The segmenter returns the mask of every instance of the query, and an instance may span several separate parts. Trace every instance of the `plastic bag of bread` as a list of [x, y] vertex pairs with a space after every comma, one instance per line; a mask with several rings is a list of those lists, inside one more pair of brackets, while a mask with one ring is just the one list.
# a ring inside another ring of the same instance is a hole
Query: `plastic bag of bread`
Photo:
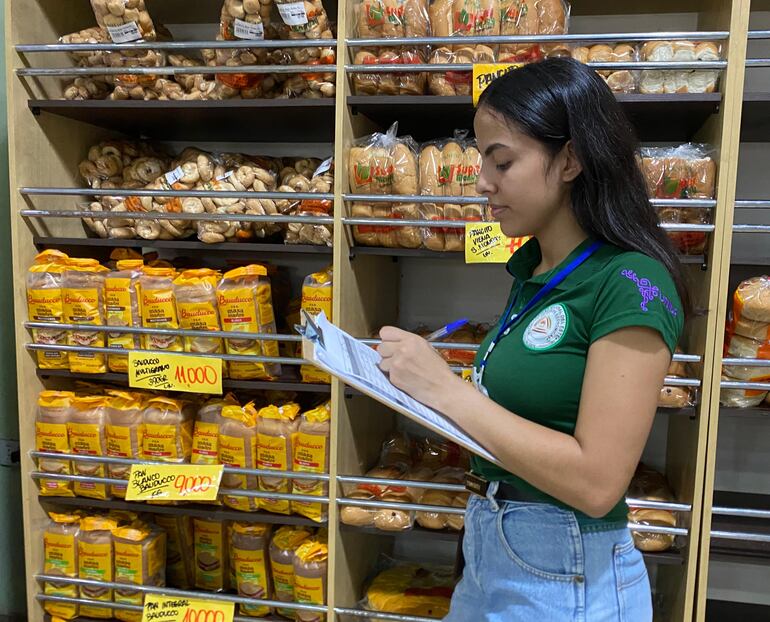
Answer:
[[[670, 93], [707, 93], [715, 91], [720, 71], [714, 70], [642, 70], [640, 78], [639, 89], [641, 93], [651, 94]], [[720, 60], [720, 50], [718, 42], [685, 41], [651, 41], [644, 44], [641, 49], [641, 61], [674, 62], [714, 61]]]
[[[49, 514], [49, 521], [43, 534], [44, 567], [43, 574], [54, 575], [71, 578], [78, 578], [78, 538], [81, 516], [75, 513], [53, 513]], [[79, 612], [79, 605], [64, 602], [44, 601], [43, 608], [48, 615], [67, 620], [71, 620], [77, 617]], [[44, 595], [68, 598], [79, 598], [79, 589], [77, 585], [46, 582], [43, 586]]]
[[[78, 259], [70, 258], [62, 275], [62, 299], [63, 319], [66, 324], [91, 325], [104, 325], [104, 302], [103, 291], [105, 274], [109, 270], [92, 259]], [[100, 352], [69, 352], [69, 370], [75, 373], [107, 373], [106, 356]], [[105, 342], [104, 332], [84, 330], [70, 330], [68, 334], [68, 345], [92, 348], [104, 348]]]
[[[328, 547], [325, 537], [320, 533], [303, 542], [295, 551], [293, 560], [294, 572], [294, 602], [305, 604], [326, 605], [328, 562]], [[326, 618], [324, 614], [308, 611], [296, 610], [295, 615], [296, 622], [325, 622]]]
[[[454, 49], [446, 47], [440, 47], [433, 51], [430, 60], [430, 64], [445, 64], [449, 66], [457, 64], [495, 63], [495, 54], [491, 47], [482, 45], [460, 47], [456, 45]], [[470, 96], [472, 91], [472, 73], [467, 71], [452, 71], [449, 67], [447, 72], [430, 72], [428, 79], [428, 87], [431, 94], [439, 96]], [[438, 3], [434, 2], [431, 6], [431, 10]]]
[[[414, 512], [410, 510], [401, 510], [390, 508], [383, 508], [374, 510], [373, 525], [378, 529], [386, 531], [401, 531], [412, 528], [414, 521]], [[388, 485], [384, 487], [379, 496], [380, 501], [391, 503], [420, 503], [425, 489], [421, 487]], [[404, 478], [405, 484], [409, 481], [425, 482], [430, 480], [433, 475], [433, 470], [417, 464], [407, 472]]]
[[[88, 456], [107, 456], [105, 429], [106, 429], [106, 399], [102, 396], [77, 396], [71, 399], [71, 409], [67, 423], [67, 428], [70, 441], [70, 449], [73, 454]], [[76, 481], [73, 485], [74, 495], [103, 500], [110, 497], [107, 485], [90, 481]], [[107, 470], [104, 465], [96, 462], [73, 461], [73, 473], [81, 476], [103, 478], [107, 476]]]
[[[573, 58], [583, 63], [592, 62], [608, 63], [613, 62], [632, 62], [638, 60], [638, 51], [631, 45], [623, 43], [617, 45], [607, 44], [598, 44], [588, 47], [579, 46], [573, 49], [571, 54]], [[614, 71], [610, 70], [601, 70], [597, 72], [602, 77], [613, 92], [622, 93], [634, 93], [637, 87], [638, 73], [627, 69]]]
[[[500, 0], [500, 34], [521, 36], [541, 34], [551, 35], [567, 33], [569, 24], [570, 5], [562, 0]], [[502, 44], [499, 49], [498, 56], [498, 62], [532, 62], [541, 60], [554, 49], [560, 49], [561, 45], [533, 44], [523, 44]]]
[[[143, 396], [139, 394], [115, 390], [110, 390], [105, 400], [105, 427], [106, 455], [111, 457], [138, 460], [142, 459], [142, 450], [144, 430], [143, 415]], [[108, 464], [109, 478], [129, 480], [130, 465]], [[114, 496], [124, 499], [127, 485], [110, 485], [110, 492]]]
[[[332, 246], [333, 238], [333, 230], [331, 226], [322, 224], [316, 225], [297, 222], [287, 224], [285, 243], [290, 244], [308, 244]], [[334, 178], [334, 161], [330, 158], [319, 165], [319, 166], [308, 181], [308, 192], [329, 193], [333, 192]], [[296, 208], [289, 211], [298, 215], [319, 216], [333, 216], [333, 201], [317, 199], [319, 200], [303, 200], [295, 204]]]
[[[628, 497], [649, 501], [671, 502], [675, 499], [664, 476], [650, 467], [640, 463], [628, 489]], [[628, 518], [630, 522], [642, 525], [675, 527], [677, 522], [676, 513], [666, 510], [645, 509], [630, 507]], [[674, 543], [675, 535], [654, 533], [632, 530], [632, 535], [637, 548], [645, 552], [658, 552], [668, 550]]]
[[[263, 40], [265, 36], [265, 24], [269, 23], [272, 0], [263, 3], [258, 0], [224, 0], [220, 17], [220, 30], [217, 40], [231, 41], [238, 40]], [[265, 64], [267, 55], [267, 48], [239, 48], [237, 49], [219, 49], [215, 51], [216, 64], [222, 66], [247, 66]], [[216, 80], [236, 91], [252, 88], [263, 78], [259, 74], [221, 73], [216, 75]]]
[[226, 590], [229, 584], [229, 561], [227, 537], [227, 522], [223, 521], [194, 518], [195, 583], [196, 588], [214, 592], [220, 592]]
[[165, 532], [166, 538], [166, 554], [165, 565], [167, 584], [178, 589], [191, 589], [195, 583], [195, 566], [193, 520], [191, 516], [180, 516], [159, 514], [154, 517], [155, 524]]
[[220, 427], [222, 423], [222, 410], [227, 406], [239, 406], [238, 401], [231, 393], [222, 398], [213, 398], [209, 400], [199, 409], [195, 418], [191, 454], [191, 464], [208, 465], [218, 465], [219, 439]]
[[[420, 526], [430, 529], [444, 529], [448, 527], [458, 530], [463, 528], [463, 515], [449, 514], [438, 512], [417, 511], [416, 520]], [[431, 505], [453, 507], [465, 507], [469, 494], [463, 491], [457, 492], [428, 489], [423, 493], [420, 503], [424, 505]], [[436, 473], [430, 481], [437, 483], [463, 485], [465, 470], [451, 467], [445, 467]]]
[[[62, 284], [62, 275], [68, 259], [67, 255], [55, 250], [46, 250], [36, 256], [28, 271], [26, 279], [26, 288], [28, 317], [31, 322], [63, 323]], [[68, 353], [57, 351], [38, 351], [36, 355], [39, 369], [68, 369]], [[54, 328], [39, 329], [32, 329], [33, 342], [38, 344], [59, 345], [67, 345], [67, 332]]]
[[[361, 527], [369, 527], [374, 526], [378, 509], [369, 507], [350, 505], [345, 505], [340, 508], [340, 520], [345, 524]], [[379, 500], [390, 490], [388, 486], [373, 482], [365, 484], [343, 485], [345, 496], [350, 499]], [[380, 465], [369, 470], [364, 477], [382, 479], [405, 479], [410, 468], [405, 464], [399, 463], [387, 465]], [[405, 491], [405, 487], [396, 485], [394, 495]], [[387, 516], [383, 513], [380, 517], [380, 523], [387, 526]], [[399, 514], [398, 519], [405, 518]]]
[[[296, 436], [300, 421], [298, 417], [300, 409], [298, 404], [291, 402], [280, 406], [271, 405], [260, 410], [257, 419], [257, 464], [259, 469], [286, 471], [291, 470]], [[291, 481], [284, 477], [259, 476], [259, 490], [267, 492], [286, 494], [291, 492]], [[259, 508], [279, 514], [290, 514], [290, 502], [286, 500], [265, 498], [259, 500]]]
[[[284, 602], [294, 602], [294, 567], [293, 563], [295, 550], [313, 534], [305, 527], [282, 526], [275, 531], [271, 539], [269, 548], [270, 562], [270, 568], [273, 582], [275, 599]], [[276, 613], [293, 620], [295, 610], [277, 608]]]
[[741, 282], [736, 289], [733, 296], [733, 301], [728, 328], [729, 332], [761, 342], [770, 342], [770, 276], [762, 275]]
[[[142, 327], [149, 328], [179, 329], [179, 324], [174, 297], [173, 282], [177, 272], [172, 268], [146, 266], [143, 271], [138, 283], [141, 289], [141, 311]], [[152, 350], [164, 350], [174, 352], [180, 352], [184, 350], [182, 337], [172, 335], [146, 334], [142, 336], [143, 349]]]
[[[257, 440], [256, 411], [251, 403], [243, 407], [235, 405], [224, 405], [221, 410], [221, 422], [219, 426], [218, 447], [218, 461], [227, 467], [251, 469], [256, 468], [257, 458]], [[228, 489], [258, 490], [257, 476], [224, 473], [221, 486]], [[232, 495], [223, 495], [222, 500], [224, 504], [234, 509], [245, 511], [256, 511], [258, 507], [257, 499], [249, 497]]]
[[[105, 275], [104, 284], [105, 321], [107, 326], [141, 328], [141, 320], [138, 285], [144, 263], [142, 259], [128, 259], [117, 262], [117, 269]], [[127, 350], [139, 349], [140, 345], [139, 335], [115, 332], [107, 334], [107, 348]], [[128, 369], [127, 355], [109, 355], [108, 357], [108, 366], [111, 371], [119, 373], [127, 373]]]
[[[42, 452], [67, 454], [71, 453], [68, 431], [68, 424], [71, 414], [71, 403], [75, 396], [73, 392], [43, 391], [39, 393], [35, 426], [35, 449]], [[39, 479], [38, 483], [41, 496], [73, 497], [73, 492], [71, 482], [52, 479]], [[38, 460], [38, 468], [41, 472], [67, 475], [72, 474], [72, 463], [68, 460], [51, 459], [47, 458]]]
[[[758, 406], [770, 395], [768, 391], [753, 389], [729, 388], [722, 388], [720, 392], [720, 404], [727, 407], [738, 408], [750, 408]], [[734, 382], [739, 380], [730, 376], [723, 372], [721, 378], [724, 381]]]
[[[272, 583], [269, 570], [269, 547], [271, 530], [269, 525], [232, 522], [231, 555], [230, 565], [235, 575], [235, 588], [240, 596], [255, 599], [270, 599], [272, 594]], [[242, 603], [238, 607], [241, 615], [259, 617], [264, 617], [270, 613], [270, 608], [259, 605], [249, 605]]]
[[275, 5], [279, 17], [273, 21], [281, 39], [296, 40], [308, 39], [306, 40], [329, 39], [334, 38], [325, 8], [321, 0], [275, 0]]
[[190, 405], [178, 400], [166, 397], [156, 396], [147, 400], [143, 414], [144, 432], [142, 447], [143, 459], [173, 463], [185, 463], [190, 461], [193, 427], [194, 423]]
[[391, 567], [379, 573], [366, 591], [364, 606], [365, 610], [404, 615], [422, 616], [441, 619], [449, 613], [449, 606], [455, 583], [452, 568], [446, 567], [415, 564], [396, 564], [391, 561]]
[[[725, 347], [725, 357], [770, 360], [770, 342], [761, 342], [736, 334], [727, 333]], [[733, 365], [723, 365], [722, 376], [723, 380], [756, 383], [765, 383], [770, 382], [770, 367], [765, 367], [754, 365], [739, 366]], [[767, 391], [749, 389], [722, 389], [720, 401], [724, 406], [743, 407], [751, 407], [759, 405], [766, 397]]]
[[124, 43], [141, 40], [151, 41], [155, 39], [157, 35], [154, 23], [145, 5], [145, 0], [91, 0], [91, 5], [98, 25], [107, 30], [113, 43]]
[[[303, 281], [302, 292], [301, 308], [313, 317], [323, 312], [329, 321], [333, 320], [332, 308], [333, 296], [333, 276], [332, 267], [330, 266], [322, 271], [308, 275]], [[311, 383], [330, 383], [330, 375], [311, 365], [301, 365], [300, 370], [302, 382]]]
[[[329, 446], [331, 414], [331, 405], [328, 401], [313, 409], [302, 413], [294, 445], [292, 470], [296, 472], [303, 472], [320, 474], [329, 473]], [[291, 501], [291, 508], [293, 513], [301, 515], [318, 522], [324, 522], [327, 517], [327, 504], [304, 501]], [[328, 495], [328, 483], [318, 480], [292, 479], [292, 493], [322, 497]]]
[[[370, 73], [355, 73], [352, 78], [352, 82], [355, 93], [359, 95], [423, 95], [426, 89], [428, 77], [426, 72], [417, 72], [411, 73], [405, 72], [393, 73], [374, 72]], [[359, 49], [354, 58], [354, 64], [362, 65], [395, 64], [424, 64], [427, 60], [427, 53], [423, 49], [401, 46], [369, 49]]]
[[[130, 526], [118, 527], [113, 534], [115, 582], [136, 585], [160, 587], [165, 586], [166, 540], [165, 532], [157, 527], [153, 528], [137, 520]], [[126, 588], [117, 588], [114, 593], [114, 603], [138, 606], [144, 606], [144, 593]], [[124, 622], [141, 622], [143, 612], [119, 609], [115, 609], [115, 618]]]
[[467, 470], [471, 464], [468, 452], [455, 443], [445, 439], [426, 436], [413, 442], [414, 463], [433, 470], [438, 471], [446, 467], [453, 467]]
[[[214, 331], [220, 331], [220, 322], [216, 291], [220, 274], [213, 270], [204, 268], [184, 271], [173, 280], [173, 291], [180, 328], [185, 330]], [[222, 354], [224, 350], [221, 338], [191, 337], [184, 337], [184, 348], [186, 352], [206, 354]]]
[[[227, 332], [276, 333], [271, 287], [266, 268], [260, 265], [249, 265], [226, 272], [216, 289], [222, 330]], [[259, 362], [231, 361], [229, 365], [230, 377], [236, 379], [252, 379], [273, 380], [281, 374], [280, 364]], [[227, 354], [231, 354], [278, 357], [277, 342], [270, 340], [244, 339], [226, 339]]]
[[[88, 516], [81, 520], [78, 538], [78, 578], [93, 581], [100, 583], [112, 582], [114, 578], [114, 563], [113, 534], [119, 525], [118, 520], [112, 517]], [[113, 599], [113, 588], [90, 585], [84, 585], [80, 587], [81, 597], [94, 601], [100, 601], [110, 603]], [[80, 608], [80, 615], [84, 617], [108, 619], [113, 618], [113, 610], [108, 607], [101, 607], [91, 604], [87, 605], [83, 604]]]
[[356, 36], [360, 38], [399, 38], [422, 37], [430, 35], [430, 26], [426, 0], [362, 0], [354, 6]]

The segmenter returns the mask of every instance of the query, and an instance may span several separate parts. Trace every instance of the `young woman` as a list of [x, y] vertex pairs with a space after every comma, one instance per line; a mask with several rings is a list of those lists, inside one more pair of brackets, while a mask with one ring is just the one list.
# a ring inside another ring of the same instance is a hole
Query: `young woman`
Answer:
[[554, 59], [522, 67], [494, 81], [482, 96], [473, 124], [483, 160], [477, 189], [488, 198], [492, 213], [507, 236], [534, 236], [506, 264], [513, 282], [506, 310], [481, 346], [474, 365], [475, 387], [457, 377], [424, 339], [393, 327], [382, 328], [381, 365], [395, 385], [450, 418], [497, 457], [502, 467], [474, 456], [471, 464], [475, 482], [465, 518], [464, 574], [454, 593], [448, 622], [650, 621], [652, 617], [650, 586], [643, 560], [628, 531], [624, 495], [648, 437], [661, 387], [682, 329], [687, 298], [677, 257], [651, 206], [635, 154], [636, 145], [630, 126], [609, 88], [595, 72], [574, 60]]

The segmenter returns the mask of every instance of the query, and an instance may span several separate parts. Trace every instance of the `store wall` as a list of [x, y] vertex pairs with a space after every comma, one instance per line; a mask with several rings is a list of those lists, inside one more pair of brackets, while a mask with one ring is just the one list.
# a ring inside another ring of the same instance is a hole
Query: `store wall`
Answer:
[[[26, 607], [22, 523], [20, 472], [18, 467], [0, 467], [0, 568], [2, 583], [0, 590], [0, 619], [24, 618]], [[0, 273], [0, 365], [0, 439], [18, 439], [18, 423], [17, 419], [14, 332], [9, 328], [14, 325], [11, 271], [3, 268]], [[7, 268], [11, 262], [8, 173], [8, 153], [5, 79], [0, 81], [0, 266]], [[0, 67], [5, 68], [5, 47], [0, 45]], [[4, 15], [0, 10], [0, 32], [4, 32]]]

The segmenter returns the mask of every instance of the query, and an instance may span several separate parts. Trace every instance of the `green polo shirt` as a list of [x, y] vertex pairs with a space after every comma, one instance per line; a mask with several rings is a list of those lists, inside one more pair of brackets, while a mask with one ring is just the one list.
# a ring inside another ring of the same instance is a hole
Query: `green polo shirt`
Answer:
[[[572, 435], [575, 430], [588, 350], [594, 341], [624, 327], [643, 326], [657, 330], [673, 354], [683, 328], [682, 306], [670, 274], [660, 262], [638, 252], [629, 252], [605, 243], [528, 313], [496, 346], [487, 361], [483, 382], [490, 398], [511, 412], [542, 425]], [[518, 294], [513, 312], [519, 311], [536, 292], [557, 272], [589, 246], [592, 240], [586, 240], [553, 270], [536, 276], [531, 275], [541, 260], [540, 246], [534, 237], [515, 253], [508, 262], [507, 269], [514, 279], [510, 296]], [[625, 524], [628, 509], [623, 498], [604, 518], [594, 519], [561, 503], [522, 479], [475, 455], [472, 460], [473, 471], [492, 481], [505, 481], [549, 503], [575, 511], [581, 528], [602, 529]], [[477, 367], [492, 338], [497, 334], [498, 325], [487, 335], [474, 362]]]

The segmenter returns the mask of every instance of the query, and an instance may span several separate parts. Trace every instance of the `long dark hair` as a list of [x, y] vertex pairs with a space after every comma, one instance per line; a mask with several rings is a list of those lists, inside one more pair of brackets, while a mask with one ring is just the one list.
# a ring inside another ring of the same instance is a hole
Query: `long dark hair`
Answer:
[[582, 173], [574, 180], [571, 191], [572, 208], [579, 224], [587, 234], [627, 250], [637, 251], [660, 261], [669, 271], [675, 283], [686, 315], [690, 309], [690, 300], [681, 265], [670, 239], [659, 225], [658, 215], [648, 199], [647, 187], [636, 157], [638, 144], [632, 127], [620, 105], [609, 88], [594, 70], [573, 59], [554, 58], [526, 65], [493, 81], [480, 97], [479, 109], [486, 107], [525, 134], [539, 141], [555, 156], [569, 140], [582, 166]]

